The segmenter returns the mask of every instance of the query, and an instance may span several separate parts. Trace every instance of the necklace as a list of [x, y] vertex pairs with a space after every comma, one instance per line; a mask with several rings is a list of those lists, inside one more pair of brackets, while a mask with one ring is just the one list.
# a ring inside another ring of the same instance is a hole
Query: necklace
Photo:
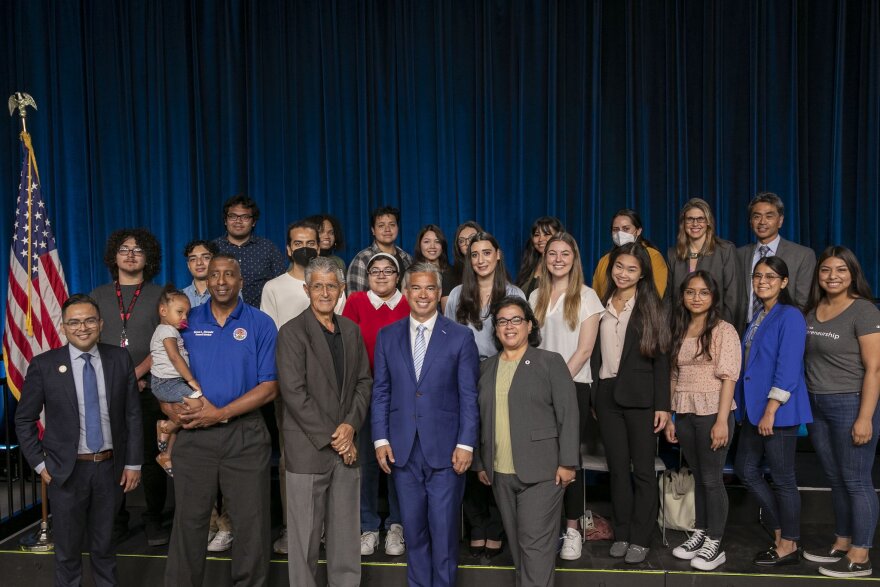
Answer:
[[698, 252], [689, 251], [688, 254], [688, 258], [692, 260], [700, 258], [701, 254]]

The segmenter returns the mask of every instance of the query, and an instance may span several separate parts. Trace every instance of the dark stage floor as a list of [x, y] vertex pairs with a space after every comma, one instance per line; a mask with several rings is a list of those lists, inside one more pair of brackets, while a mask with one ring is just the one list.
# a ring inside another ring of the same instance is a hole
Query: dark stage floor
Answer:
[[[685, 539], [682, 532], [668, 531], [667, 536], [671, 547], [662, 547], [659, 532], [647, 560], [641, 565], [631, 566], [608, 556], [609, 542], [587, 542], [580, 561], [569, 562], [558, 560], [557, 585], [653, 586], [704, 585], [774, 585], [815, 584], [815, 580], [841, 582], [818, 575], [816, 564], [804, 562], [777, 570], [754, 567], [750, 561], [755, 552], [769, 544], [767, 535], [757, 520], [757, 510], [741, 488], [730, 487], [731, 511], [724, 545], [728, 562], [715, 573], [702, 573], [691, 570], [687, 562], [674, 559], [670, 549]], [[161, 586], [167, 548], [147, 546], [136, 515], [132, 522], [132, 533], [119, 547], [120, 581], [125, 586]], [[19, 534], [0, 544], [0, 585], [11, 587], [51, 584], [53, 564], [51, 556], [21, 553], [18, 548]], [[492, 560], [471, 558], [463, 542], [460, 560], [459, 584], [468, 587], [490, 587], [514, 584], [512, 562], [508, 550]], [[830, 523], [830, 494], [826, 491], [803, 490], [802, 494], [803, 508], [802, 543], [807, 548], [828, 544], [834, 530]], [[363, 558], [363, 585], [405, 586], [405, 556], [391, 558], [381, 553], [381, 547], [375, 556]], [[214, 587], [229, 585], [229, 556], [219, 556], [210, 558], [206, 583]], [[273, 555], [270, 585], [287, 585], [286, 558]], [[590, 504], [593, 510], [603, 515], [609, 515], [610, 505], [606, 500]], [[880, 569], [877, 578], [867, 580], [880, 584]], [[84, 585], [92, 585], [88, 577]]]

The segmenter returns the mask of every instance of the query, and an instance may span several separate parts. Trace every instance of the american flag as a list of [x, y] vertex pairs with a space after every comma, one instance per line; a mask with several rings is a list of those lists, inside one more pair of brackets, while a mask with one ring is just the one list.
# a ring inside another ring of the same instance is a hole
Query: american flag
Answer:
[[61, 306], [69, 295], [55, 240], [42, 196], [36, 161], [29, 134], [25, 131], [21, 133], [23, 158], [11, 247], [3, 348], [3, 358], [7, 373], [7, 381], [14, 396], [18, 400], [28, 365], [34, 356], [67, 343], [61, 328]]

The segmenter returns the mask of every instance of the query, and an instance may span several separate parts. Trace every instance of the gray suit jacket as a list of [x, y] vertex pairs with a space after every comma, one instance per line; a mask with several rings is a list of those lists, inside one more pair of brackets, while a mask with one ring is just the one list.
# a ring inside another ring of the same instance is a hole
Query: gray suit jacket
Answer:
[[[517, 477], [524, 483], [535, 483], [554, 479], [558, 466], [579, 466], [579, 415], [575, 387], [565, 362], [558, 353], [529, 347], [518, 365], [509, 391], [508, 400], [513, 459]], [[491, 482], [494, 473], [495, 409], [495, 394], [497, 370], [500, 358], [499, 354], [482, 361], [479, 385], [479, 400], [481, 419], [481, 432], [479, 446], [475, 447], [472, 471], [486, 470]]]
[[358, 327], [354, 322], [341, 316], [336, 316], [343, 340], [344, 372], [342, 389], [338, 389], [331, 351], [313, 310], [309, 308], [280, 328], [276, 346], [276, 361], [278, 368], [280, 390], [285, 412], [284, 420], [285, 464], [288, 472], [306, 474], [325, 474], [340, 457], [330, 445], [332, 435], [341, 423], [350, 424], [357, 432], [363, 423], [370, 403], [372, 380], [366, 349]]
[[[775, 255], [779, 257], [788, 265], [789, 275], [789, 283], [787, 288], [794, 301], [802, 307], [806, 305], [817, 260], [815, 253], [812, 249], [781, 238]], [[735, 324], [741, 333], [747, 324], [748, 314], [752, 284], [750, 277], [753, 269], [751, 264], [757, 247], [757, 242], [737, 248], [736, 252], [738, 264], [742, 275], [747, 276], [745, 287], [741, 288], [740, 314]]]
[[[705, 270], [714, 278], [721, 292], [720, 309], [722, 318], [732, 324], [736, 324], [737, 317], [740, 312], [741, 291], [744, 278], [739, 265], [736, 260], [736, 249], [733, 243], [716, 237], [716, 248], [713, 254], [699, 258], [696, 266], [696, 270]], [[669, 303], [671, 308], [677, 307], [680, 285], [690, 273], [688, 272], [689, 260], [679, 260], [675, 255], [675, 247], [669, 247], [667, 254], [667, 260], [670, 269], [669, 278], [665, 299]]]

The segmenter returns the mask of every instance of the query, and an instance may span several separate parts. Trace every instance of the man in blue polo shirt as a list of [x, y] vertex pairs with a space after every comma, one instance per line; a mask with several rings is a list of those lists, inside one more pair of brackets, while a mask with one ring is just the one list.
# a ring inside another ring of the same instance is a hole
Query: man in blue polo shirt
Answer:
[[216, 497], [218, 480], [236, 535], [232, 550], [232, 582], [237, 585], [264, 585], [268, 583], [270, 527], [269, 474], [270, 437], [258, 408], [276, 398], [278, 386], [275, 362], [276, 328], [271, 318], [238, 298], [242, 283], [240, 266], [234, 257], [221, 253], [211, 259], [208, 275], [209, 302], [191, 310], [183, 338], [189, 353], [193, 375], [201, 384], [205, 402], [199, 410], [189, 410], [178, 405], [162, 407], [170, 417], [179, 419], [183, 426], [174, 448], [175, 521], [165, 573], [165, 586], [202, 586], [210, 513]]

